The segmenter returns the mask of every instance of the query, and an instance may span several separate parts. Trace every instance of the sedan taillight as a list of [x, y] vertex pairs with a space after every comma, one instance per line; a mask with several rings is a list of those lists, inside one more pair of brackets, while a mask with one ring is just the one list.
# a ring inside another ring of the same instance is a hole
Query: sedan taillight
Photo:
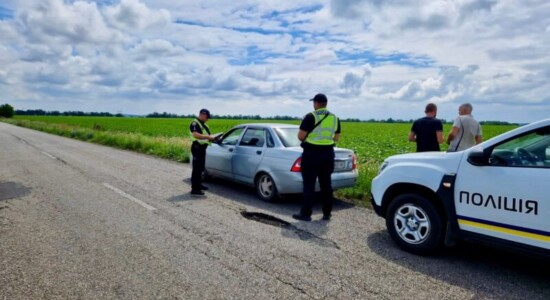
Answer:
[[301, 163], [302, 157], [300, 157], [297, 159], [296, 160], [292, 166], [290, 170], [292, 172], [301, 172]]
[[357, 168], [357, 158], [355, 154], [353, 154], [352, 159], [352, 168], [353, 170]]

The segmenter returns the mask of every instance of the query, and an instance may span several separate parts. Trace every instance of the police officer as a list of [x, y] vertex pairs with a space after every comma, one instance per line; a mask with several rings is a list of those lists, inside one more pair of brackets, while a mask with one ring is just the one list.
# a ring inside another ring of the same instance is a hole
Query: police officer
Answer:
[[331, 175], [334, 169], [334, 146], [340, 135], [340, 122], [338, 118], [326, 108], [328, 100], [324, 94], [316, 94], [312, 100], [315, 110], [304, 117], [301, 123], [298, 137], [302, 142], [303, 151], [301, 164], [304, 200], [303, 205], [299, 213], [292, 215], [294, 219], [305, 221], [311, 221], [312, 208], [315, 194], [315, 185], [318, 177], [321, 193], [323, 220], [330, 220], [331, 216], [333, 196], [333, 192], [331, 182]]
[[190, 124], [190, 132], [192, 141], [191, 151], [193, 159], [192, 162], [192, 176], [191, 180], [192, 186], [191, 195], [204, 195], [203, 191], [208, 189], [206, 186], [202, 185], [202, 174], [205, 168], [206, 149], [214, 139], [211, 135], [210, 128], [205, 124], [210, 118], [210, 112], [206, 109], [201, 109], [198, 117]]

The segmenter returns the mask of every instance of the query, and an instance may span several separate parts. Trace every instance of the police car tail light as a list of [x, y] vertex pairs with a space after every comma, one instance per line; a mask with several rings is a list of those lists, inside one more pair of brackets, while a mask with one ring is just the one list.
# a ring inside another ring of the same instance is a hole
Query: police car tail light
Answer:
[[290, 170], [292, 172], [301, 172], [301, 163], [302, 157], [300, 157], [297, 159], [296, 160], [292, 166]]
[[352, 168], [353, 170], [357, 168], [357, 158], [355, 154], [353, 154], [352, 157]]

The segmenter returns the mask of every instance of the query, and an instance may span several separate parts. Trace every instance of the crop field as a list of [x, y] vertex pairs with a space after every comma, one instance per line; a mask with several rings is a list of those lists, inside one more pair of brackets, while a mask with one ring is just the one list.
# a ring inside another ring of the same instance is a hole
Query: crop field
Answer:
[[[188, 130], [191, 119], [120, 118], [108, 117], [25, 116], [17, 116], [12, 120], [3, 120], [10, 123], [56, 134], [158, 156], [184, 162], [189, 160], [189, 148], [190, 142]], [[390, 155], [415, 152], [415, 144], [407, 141], [411, 124], [401, 123], [366, 123], [342, 122], [342, 134], [338, 147], [353, 149], [357, 155], [360, 175], [359, 181], [355, 187], [337, 191], [337, 197], [350, 199], [357, 204], [365, 205], [370, 191], [370, 182], [376, 174], [378, 167], [383, 160]], [[299, 121], [284, 121], [211, 119], [208, 124], [213, 133], [226, 131], [237, 124], [259, 122], [299, 124]], [[486, 125], [482, 127], [484, 140], [515, 128], [515, 126], [491, 125]], [[448, 134], [451, 124], [444, 124], [444, 136]], [[447, 145], [443, 144], [441, 149], [446, 151]]]

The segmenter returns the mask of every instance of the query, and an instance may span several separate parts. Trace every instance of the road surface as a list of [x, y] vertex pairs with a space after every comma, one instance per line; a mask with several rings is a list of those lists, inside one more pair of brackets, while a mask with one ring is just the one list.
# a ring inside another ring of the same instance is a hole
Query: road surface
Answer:
[[398, 250], [388, 236], [383, 221], [370, 210], [337, 201], [331, 222], [320, 221], [322, 214], [317, 206], [311, 223], [294, 221], [290, 216], [300, 209], [296, 199], [273, 204], [257, 201], [253, 189], [225, 182], [213, 182], [205, 197], [190, 197], [190, 166], [130, 152], [82, 142], [0, 123], [0, 299], [151, 299], [440, 299], [550, 299], [550, 262], [545, 259], [538, 259], [478, 245], [464, 244], [435, 257], [420, 257]]

